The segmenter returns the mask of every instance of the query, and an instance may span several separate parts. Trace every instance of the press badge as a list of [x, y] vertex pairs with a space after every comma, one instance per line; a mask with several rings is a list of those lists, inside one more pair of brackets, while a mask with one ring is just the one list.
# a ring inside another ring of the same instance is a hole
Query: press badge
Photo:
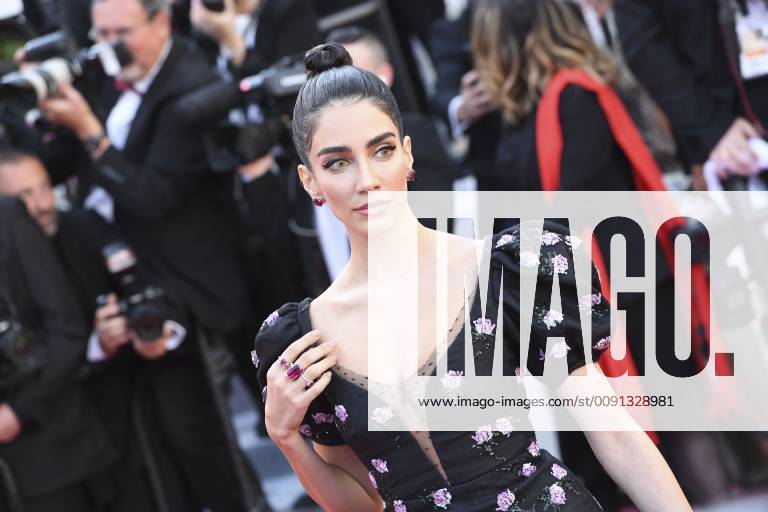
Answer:
[[747, 0], [747, 14], [745, 15], [738, 6], [735, 7], [736, 15], [736, 32], [739, 40], [740, 52], [740, 65], [743, 80], [748, 80], [763, 76], [768, 75], [768, 7], [764, 0]]

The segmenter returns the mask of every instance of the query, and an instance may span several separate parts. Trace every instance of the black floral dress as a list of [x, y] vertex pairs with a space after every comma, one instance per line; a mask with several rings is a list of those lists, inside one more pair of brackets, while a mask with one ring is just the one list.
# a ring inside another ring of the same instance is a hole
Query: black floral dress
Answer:
[[[311, 405], [299, 432], [317, 443], [327, 445], [349, 445], [368, 469], [370, 481], [385, 501], [387, 511], [493, 511], [510, 512], [533, 511], [599, 511], [603, 509], [578, 478], [561, 462], [537, 444], [534, 432], [501, 418], [493, 425], [480, 426], [475, 432], [416, 432], [368, 431], [367, 377], [336, 367], [330, 385]], [[519, 273], [521, 266], [538, 266], [539, 277], [547, 278], [557, 274], [560, 288], [576, 288], [573, 269], [568, 267], [579, 241], [557, 226], [546, 225], [537, 231], [542, 243], [540, 253], [529, 252], [521, 241], [520, 227], [515, 227], [493, 236], [488, 297], [499, 297], [499, 289], [493, 290], [494, 274], [503, 271], [505, 284], [511, 282], [510, 273]], [[591, 293], [580, 298], [578, 305], [563, 302], [561, 312], [540, 307], [534, 308], [534, 323], [527, 368], [533, 375], [541, 375], [547, 336], [563, 336], [565, 345], [549, 351], [555, 357], [566, 357], [569, 372], [584, 365], [585, 357], [581, 346], [570, 342], [568, 334], [581, 307], [591, 307], [593, 315], [592, 354], [594, 362], [609, 345], [608, 327], [601, 324], [601, 318], [608, 322], [607, 303], [600, 293], [599, 282], [595, 276], [591, 284]], [[310, 298], [301, 302], [286, 304], [266, 319], [258, 335], [252, 358], [258, 369], [258, 379], [267, 397], [266, 372], [290, 343], [312, 330], [309, 312]], [[481, 315], [480, 303], [475, 292], [470, 315], [476, 374], [490, 374], [494, 347], [488, 343], [498, 319]], [[519, 321], [514, 314], [519, 292], [511, 287], [504, 290], [504, 325]], [[392, 409], [383, 404], [372, 408], [371, 421], [384, 425], [392, 419]], [[463, 361], [463, 344], [453, 342], [448, 348], [448, 368], [459, 368], [458, 361]], [[456, 338], [464, 339], [464, 314], [456, 326]], [[449, 370], [445, 383], [450, 386], [450, 379], [461, 374], [461, 370]], [[512, 358], [503, 362], [519, 371], [520, 363]], [[519, 343], [513, 336], [507, 336], [505, 327], [504, 343]], [[504, 350], [505, 357], [517, 358], [517, 350]], [[428, 367], [422, 375], [436, 375]], [[493, 306], [486, 311], [498, 311]]]

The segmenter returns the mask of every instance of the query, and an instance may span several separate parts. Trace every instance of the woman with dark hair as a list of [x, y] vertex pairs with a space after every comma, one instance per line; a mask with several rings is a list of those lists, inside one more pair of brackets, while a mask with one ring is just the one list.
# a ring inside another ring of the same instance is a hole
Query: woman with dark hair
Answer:
[[[519, 322], [514, 289], [497, 279], [522, 272], [518, 261], [523, 241], [530, 233], [519, 226], [492, 237], [488, 301], [483, 313], [476, 286], [471, 300], [466, 300], [463, 280], [448, 284], [445, 295], [450, 312], [458, 312], [444, 330], [438, 328], [434, 289], [438, 246], [447, 248], [447, 269], [459, 272], [473, 267], [478, 243], [422, 227], [409, 208], [395, 208], [396, 221], [367, 220], [369, 212], [387, 211], [396, 200], [381, 206], [368, 192], [405, 192], [413, 174], [412, 139], [402, 133], [399, 109], [388, 87], [373, 74], [351, 66], [351, 59], [341, 45], [332, 43], [312, 49], [304, 58], [309, 79], [299, 94], [294, 112], [293, 137], [303, 163], [298, 170], [305, 189], [319, 208], [326, 204], [346, 227], [351, 247], [351, 260], [327, 291], [316, 299], [286, 304], [267, 318], [260, 331], [252, 357], [265, 398], [265, 421], [268, 433], [286, 457], [310, 496], [326, 510], [381, 511], [455, 510], [460, 511], [603, 510], [591, 494], [562, 463], [539, 447], [528, 422], [513, 427], [501, 420], [473, 432], [368, 430], [368, 391], [383, 385], [388, 392], [403, 392], [368, 376], [369, 269], [368, 264], [369, 228], [383, 228], [385, 236], [398, 237], [412, 229], [418, 248], [418, 335], [416, 351], [420, 359], [430, 353], [429, 342], [447, 334], [445, 353], [434, 353], [416, 371], [417, 376], [436, 376], [437, 362], [447, 362], [448, 376], [464, 365], [464, 318], [476, 318], [470, 333], [477, 375], [491, 375], [494, 347], [486, 341], [498, 322], [504, 322], [505, 365], [540, 375], [544, 364], [534, 356], [521, 365], [518, 340], [511, 325]], [[589, 432], [588, 436], [599, 459], [643, 511], [691, 510], [667, 466], [644, 432]], [[568, 336], [577, 328], [578, 306], [563, 305], [563, 315], [534, 322], [530, 348], [546, 349], [547, 336]], [[605, 322], [593, 328], [590, 359], [580, 344], [569, 344], [564, 354], [570, 376], [600, 371], [590, 364], [609, 346], [595, 337], [606, 334]], [[546, 225], [534, 235], [546, 241], [540, 257], [552, 262], [576, 254], [556, 225]], [[388, 268], [374, 269], [394, 285], [405, 274], [396, 246]], [[385, 402], [371, 411], [371, 422], [382, 425], [402, 419]], [[576, 292], [575, 272], [564, 269], [558, 279], [560, 289]], [[593, 293], [593, 309], [607, 309], [596, 280], [584, 286]], [[548, 277], [540, 264], [538, 279], [552, 279], [552, 271]], [[314, 443], [311, 447], [302, 436], [310, 437]], [[393, 316], [391, 324], [405, 321]], [[400, 340], [392, 339], [392, 352]]]

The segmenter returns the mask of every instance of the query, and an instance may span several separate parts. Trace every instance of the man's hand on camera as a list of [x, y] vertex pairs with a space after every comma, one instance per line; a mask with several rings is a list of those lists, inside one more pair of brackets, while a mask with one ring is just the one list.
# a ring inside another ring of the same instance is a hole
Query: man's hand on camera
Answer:
[[9, 443], [15, 440], [17, 436], [21, 433], [22, 427], [20, 422], [17, 416], [11, 407], [6, 403], [2, 403], [0, 406], [0, 443]]
[[82, 140], [98, 136], [104, 133], [104, 128], [84, 98], [71, 84], [61, 83], [59, 87], [59, 95], [41, 102], [40, 107], [51, 122], [70, 129]]
[[238, 67], [245, 58], [245, 43], [237, 30], [235, 22], [236, 14], [234, 0], [224, 0], [225, 9], [219, 12], [209, 10], [202, 4], [201, 0], [193, 0], [190, 9], [190, 19], [193, 26], [216, 41], [229, 52], [231, 60]]
[[115, 294], [109, 294], [107, 300], [107, 304], [97, 309], [95, 316], [94, 329], [97, 335], [100, 346], [107, 356], [113, 356], [120, 348], [131, 340], [128, 330], [126, 317], [121, 315]]
[[163, 356], [167, 353], [168, 342], [175, 334], [167, 321], [163, 327], [163, 334], [157, 339], [150, 341], [145, 341], [138, 337], [135, 333], [131, 333], [131, 339], [134, 350], [142, 356], [143, 358], [151, 360], [157, 359]]
[[460, 92], [462, 101], [457, 114], [460, 122], [471, 125], [478, 119], [488, 113], [494, 110], [494, 106], [490, 98], [485, 91], [485, 87], [476, 71], [473, 70], [466, 73], [461, 80], [461, 87]]

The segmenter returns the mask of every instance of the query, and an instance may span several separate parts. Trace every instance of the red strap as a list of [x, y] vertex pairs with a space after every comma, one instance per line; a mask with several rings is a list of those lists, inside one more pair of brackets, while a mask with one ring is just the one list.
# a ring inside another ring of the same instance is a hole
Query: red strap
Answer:
[[635, 171], [634, 178], [638, 190], [657, 191], [666, 190], [661, 177], [661, 171], [620, 99], [612, 88], [599, 82], [584, 71], [575, 69], [566, 69], [557, 73], [551, 80], [539, 104], [536, 125], [537, 151], [543, 191], [558, 190], [560, 185], [560, 176], [563, 147], [562, 131], [559, 114], [559, 102], [561, 94], [568, 85], [576, 85], [597, 95], [598, 101], [606, 115], [612, 132], [617, 142], [625, 153]]
[[[666, 191], [658, 165], [648, 149], [641, 135], [616, 92], [608, 85], [600, 82], [583, 70], [575, 69], [565, 69], [560, 71], [550, 80], [538, 107], [536, 123], [536, 145], [541, 183], [543, 191], [554, 191], [559, 189], [560, 185], [563, 139], [559, 113], [559, 103], [561, 94], [567, 86], [573, 84], [596, 94], [599, 103], [607, 118], [612, 134], [631, 164], [637, 191]], [[698, 330], [694, 329], [695, 352], [699, 366], [703, 367], [701, 344], [709, 341], [709, 301], [702, 298], [709, 295], [705, 271], [700, 265], [695, 265], [692, 270], [692, 284], [698, 288], [699, 292], [695, 297], [692, 314], [693, 323], [704, 327], [705, 333], [704, 337], [696, 335]], [[662, 249], [671, 265], [674, 265], [671, 233], [667, 234], [671, 236], [662, 237]]]

